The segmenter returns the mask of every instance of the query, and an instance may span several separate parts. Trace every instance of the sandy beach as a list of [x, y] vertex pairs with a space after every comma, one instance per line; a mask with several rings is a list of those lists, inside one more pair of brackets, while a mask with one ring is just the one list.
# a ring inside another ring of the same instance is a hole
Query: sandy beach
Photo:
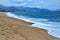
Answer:
[[29, 26], [27, 26], [33, 24], [29, 22], [27, 22], [13, 18], [9, 17], [4, 14], [7, 12], [0, 12], [0, 40], [60, 40], [60, 38], [57, 38], [52, 36], [47, 33], [47, 30], [36, 28]]

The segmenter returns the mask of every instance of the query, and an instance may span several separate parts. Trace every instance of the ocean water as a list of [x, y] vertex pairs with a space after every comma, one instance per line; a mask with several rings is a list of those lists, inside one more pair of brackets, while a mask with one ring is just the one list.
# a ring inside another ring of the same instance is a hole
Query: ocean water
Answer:
[[60, 38], [60, 14], [54, 15], [56, 14], [52, 14], [46, 13], [47, 14], [35, 13], [25, 12], [19, 11], [21, 12], [7, 12], [6, 15], [11, 17], [15, 18], [29, 22], [35, 23], [31, 25], [31, 26], [39, 28], [46, 29], [47, 30], [49, 35], [59, 38]]

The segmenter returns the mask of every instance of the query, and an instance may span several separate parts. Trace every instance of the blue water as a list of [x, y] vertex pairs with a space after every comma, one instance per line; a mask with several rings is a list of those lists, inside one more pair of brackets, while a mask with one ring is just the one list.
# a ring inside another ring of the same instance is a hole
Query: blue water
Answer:
[[19, 19], [30, 22], [31, 22], [35, 23], [31, 25], [31, 26], [39, 28], [42, 28], [48, 30], [48, 34], [49, 34], [55, 37], [60, 38], [60, 14], [56, 14], [44, 13], [46, 14], [38, 13], [33, 13], [22, 11], [18, 12], [7, 12], [6, 15], [11, 17]]

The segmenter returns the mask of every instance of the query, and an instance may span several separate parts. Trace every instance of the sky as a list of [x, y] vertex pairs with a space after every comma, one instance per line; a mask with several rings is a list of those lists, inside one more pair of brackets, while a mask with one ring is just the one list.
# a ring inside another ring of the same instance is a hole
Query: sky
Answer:
[[60, 0], [0, 0], [0, 4], [6, 6], [19, 6], [30, 7], [43, 8], [47, 9], [54, 10], [60, 9]]

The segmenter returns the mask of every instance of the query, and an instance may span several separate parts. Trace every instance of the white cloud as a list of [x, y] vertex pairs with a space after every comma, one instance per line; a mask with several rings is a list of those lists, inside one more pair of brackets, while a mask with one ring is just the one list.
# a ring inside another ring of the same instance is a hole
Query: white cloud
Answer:
[[60, 5], [60, 0], [0, 0], [0, 4], [1, 4], [5, 6], [26, 6], [30, 7], [28, 6], [33, 7], [38, 7], [42, 8], [55, 9], [59, 9], [60, 7], [59, 3]]
[[21, 1], [25, 1], [23, 0], [18, 0]]
[[34, 1], [32, 0], [27, 0], [30, 1]]
[[41, 0], [40, 4], [44, 4], [43, 0], [42, 2]]
[[26, 3], [21, 3], [20, 6], [24, 6], [28, 4]]

